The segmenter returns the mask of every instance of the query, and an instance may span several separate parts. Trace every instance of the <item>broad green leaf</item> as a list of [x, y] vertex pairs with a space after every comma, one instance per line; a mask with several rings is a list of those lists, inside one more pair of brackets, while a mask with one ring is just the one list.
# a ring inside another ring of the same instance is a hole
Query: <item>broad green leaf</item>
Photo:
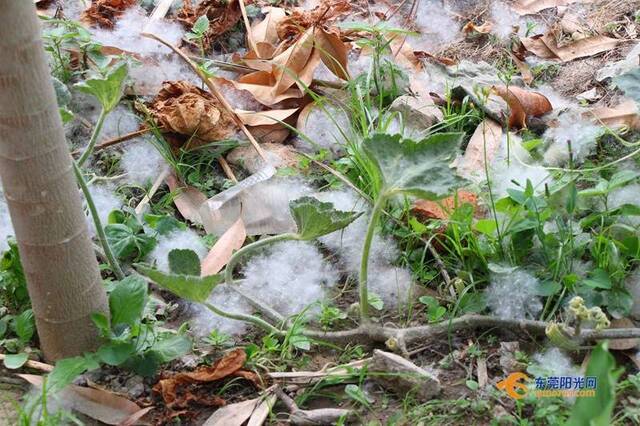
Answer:
[[129, 369], [133, 371], [137, 374], [144, 377], [151, 377], [155, 375], [160, 366], [159, 362], [156, 358], [155, 354], [147, 352], [147, 353], [135, 356], [129, 359], [125, 365], [127, 369]]
[[561, 284], [555, 281], [548, 280], [541, 283], [535, 290], [535, 294], [539, 296], [549, 296], [553, 295], [557, 293], [561, 290], [562, 286]]
[[632, 170], [626, 169], [616, 172], [610, 179], [608, 185], [608, 190], [609, 192], [614, 189], [624, 186], [628, 183], [639, 177], [640, 173]]
[[29, 342], [33, 336], [35, 332], [35, 324], [33, 312], [31, 309], [27, 309], [19, 315], [14, 318], [14, 326], [15, 332], [21, 342], [25, 344]]
[[613, 79], [614, 83], [629, 97], [633, 99], [640, 104], [640, 68], [636, 67], [631, 71], [627, 73], [621, 75]]
[[101, 362], [114, 366], [118, 366], [126, 362], [136, 351], [135, 345], [131, 342], [111, 342], [100, 347], [96, 353]]
[[47, 384], [48, 388], [52, 393], [62, 389], [73, 382], [74, 379], [87, 371], [90, 371], [99, 368], [100, 366], [95, 356], [92, 354], [90, 355], [80, 356], [58, 360], [55, 365], [53, 371], [49, 374]]
[[224, 280], [223, 276], [219, 274], [206, 276], [207, 277], [191, 276], [165, 273], [141, 264], [135, 264], [137, 270], [158, 285], [170, 291], [180, 297], [190, 301], [201, 302], [205, 302], [215, 286]]
[[459, 299], [458, 306], [458, 310], [462, 313], [477, 313], [483, 311], [486, 307], [486, 301], [483, 293], [466, 293]]
[[311, 349], [311, 340], [306, 336], [302, 334], [295, 334], [291, 336], [289, 340], [291, 344], [292, 345], [296, 348], [307, 351]]
[[590, 272], [589, 277], [584, 280], [584, 284], [588, 286], [593, 288], [608, 289], [612, 289], [612, 283], [608, 273], [602, 269], [598, 268]]
[[3, 362], [5, 367], [9, 369], [17, 369], [23, 366], [27, 362], [28, 358], [28, 354], [24, 353], [19, 353], [17, 354], [5, 354]]
[[170, 216], [164, 215], [160, 215], [146, 214], [144, 217], [145, 222], [159, 234], [162, 235], [167, 235], [176, 230], [182, 230], [186, 229], [187, 225]]
[[345, 387], [345, 394], [355, 401], [369, 408], [371, 407], [371, 404], [364, 393], [360, 387], [354, 384], [350, 384]]
[[192, 27], [191, 31], [196, 34], [199, 35], [203, 35], [209, 28], [210, 23], [208, 17], [204, 14], [198, 18]]
[[141, 320], [142, 315], [147, 299], [147, 284], [143, 278], [139, 276], [132, 275], [125, 278], [117, 284], [113, 290], [109, 295], [109, 303], [111, 314], [111, 322], [113, 325], [122, 324], [126, 324], [132, 327]]
[[591, 376], [596, 378], [597, 384], [594, 397], [589, 397], [577, 398], [566, 426], [608, 426], [612, 424], [612, 415], [615, 404], [616, 396], [616, 382], [624, 370], [623, 368], [615, 370], [615, 359], [608, 351], [607, 342], [602, 342], [592, 352], [586, 371], [585, 376]]
[[180, 275], [187, 275], [200, 276], [201, 270], [200, 260], [197, 254], [193, 250], [187, 249], [174, 249], [169, 252], [168, 257], [169, 268], [172, 273]]
[[332, 203], [324, 203], [312, 197], [303, 197], [290, 202], [290, 209], [297, 226], [299, 236], [304, 240], [311, 240], [330, 233], [345, 227], [355, 220], [362, 213], [340, 211], [335, 210]]
[[400, 135], [375, 134], [364, 141], [363, 147], [374, 164], [378, 167], [383, 179], [383, 187], [385, 192], [402, 192], [429, 200], [436, 200], [448, 195], [465, 181], [457, 176], [451, 164], [460, 151], [460, 146], [464, 133], [439, 133], [417, 142], [409, 139], [402, 139]]
[[93, 322], [100, 331], [103, 337], [107, 337], [110, 336], [110, 324], [109, 320], [105, 314], [100, 312], [95, 312], [91, 314], [91, 318]]
[[151, 251], [156, 244], [156, 240], [152, 237], [143, 233], [136, 232], [126, 224], [119, 223], [110, 224], [105, 227], [105, 233], [110, 246], [118, 258], [125, 259], [130, 257], [137, 258], [143, 257]]
[[171, 335], [161, 338], [157, 341], [154, 344], [149, 350], [155, 357], [159, 363], [163, 363], [168, 362], [184, 355], [190, 352], [192, 347], [192, 342], [187, 336], [180, 334], [176, 335]]
[[80, 91], [92, 95], [98, 99], [103, 109], [107, 112], [112, 111], [120, 101], [123, 91], [124, 83], [128, 73], [127, 64], [123, 62], [114, 66], [104, 77], [90, 78], [75, 85]]
[[368, 301], [370, 306], [379, 311], [383, 310], [384, 304], [384, 303], [380, 296], [375, 293], [369, 291], [368, 296]]

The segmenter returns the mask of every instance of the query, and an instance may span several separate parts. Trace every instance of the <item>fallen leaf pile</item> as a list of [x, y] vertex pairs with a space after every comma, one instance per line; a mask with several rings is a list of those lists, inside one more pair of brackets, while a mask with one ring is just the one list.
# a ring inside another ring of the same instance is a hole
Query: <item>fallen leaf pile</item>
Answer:
[[136, 0], [93, 0], [91, 5], [83, 14], [83, 19], [90, 23], [106, 28], [113, 28], [118, 17], [122, 15], [126, 9], [138, 3]]
[[281, 8], [269, 8], [263, 21], [253, 26], [248, 36], [251, 49], [243, 58], [237, 58], [240, 62], [256, 71], [242, 76], [236, 81], [231, 82], [237, 89], [249, 91], [262, 105], [271, 106], [284, 100], [303, 97], [305, 87], [311, 84], [314, 72], [322, 61], [338, 78], [348, 79], [347, 62], [349, 46], [342, 41], [339, 30], [334, 28], [327, 28], [324, 24], [344, 12], [349, 7], [343, 2], [322, 2], [314, 10], [307, 12], [293, 12], [288, 18]]
[[[178, 20], [183, 23], [188, 30], [192, 30], [191, 29], [199, 17], [206, 15], [209, 20], [209, 27], [202, 41], [204, 49], [208, 51], [211, 47], [215, 39], [232, 29], [241, 19], [241, 10], [238, 0], [205, 0], [197, 4], [194, 9], [192, 0], [184, 0], [182, 9], [178, 13]], [[184, 40], [188, 43], [190, 41]]]
[[621, 40], [601, 35], [596, 35], [583, 38], [570, 42], [560, 43], [558, 39], [559, 33], [551, 31], [544, 34], [521, 39], [522, 44], [527, 51], [542, 59], [556, 60], [562, 62], [567, 62], [575, 59], [593, 56], [612, 49], [618, 46]]
[[[162, 88], [149, 106], [156, 121], [169, 131], [195, 139], [205, 144], [211, 142], [226, 139], [235, 133], [235, 125], [232, 117], [209, 92], [203, 90], [185, 81], [172, 81], [164, 83]], [[198, 146], [197, 142], [189, 146]]]
[[215, 395], [210, 386], [203, 387], [202, 385], [219, 381], [228, 377], [241, 377], [259, 387], [259, 378], [255, 373], [242, 369], [246, 359], [246, 355], [243, 349], [237, 349], [230, 352], [211, 366], [201, 367], [192, 372], [180, 373], [159, 381], [153, 388], [154, 392], [160, 395], [167, 406], [172, 409], [177, 408], [184, 408], [193, 403], [209, 406], [222, 406], [227, 403], [222, 397]]

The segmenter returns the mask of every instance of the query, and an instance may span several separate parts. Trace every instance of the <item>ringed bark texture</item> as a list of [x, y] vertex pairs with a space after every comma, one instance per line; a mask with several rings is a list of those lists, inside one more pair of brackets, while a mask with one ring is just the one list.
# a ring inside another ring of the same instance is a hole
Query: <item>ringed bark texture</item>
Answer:
[[98, 333], [89, 317], [94, 312], [108, 313], [108, 305], [84, 215], [51, 79], [50, 72], [40, 36], [40, 26], [33, 0], [0, 0], [0, 165], [0, 174], [23, 264], [42, 350], [47, 360], [55, 360], [95, 349], [98, 343]]

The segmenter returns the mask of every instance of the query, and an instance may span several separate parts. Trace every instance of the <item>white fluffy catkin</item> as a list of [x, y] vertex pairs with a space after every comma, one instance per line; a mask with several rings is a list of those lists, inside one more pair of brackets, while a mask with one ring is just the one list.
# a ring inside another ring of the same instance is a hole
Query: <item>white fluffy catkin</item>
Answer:
[[194, 251], [201, 260], [205, 257], [208, 251], [202, 240], [196, 232], [190, 229], [184, 230], [176, 230], [167, 235], [159, 236], [157, 245], [147, 258], [156, 265], [157, 269], [165, 272], [169, 272], [168, 253], [175, 249], [189, 249]]
[[[245, 278], [240, 285], [244, 291], [286, 316], [297, 314], [315, 303], [325, 300], [328, 295], [327, 291], [337, 283], [339, 276], [332, 264], [325, 260], [321, 252], [312, 243], [299, 241], [286, 241], [269, 246], [265, 252], [250, 259], [247, 263], [243, 271]], [[311, 308], [312, 312], [318, 310]]]
[[485, 291], [487, 305], [492, 312], [498, 317], [508, 319], [536, 319], [542, 308], [542, 304], [540, 300], [536, 295], [536, 291], [539, 284], [538, 279], [529, 273], [521, 269], [517, 269], [507, 273], [492, 273], [490, 285]]

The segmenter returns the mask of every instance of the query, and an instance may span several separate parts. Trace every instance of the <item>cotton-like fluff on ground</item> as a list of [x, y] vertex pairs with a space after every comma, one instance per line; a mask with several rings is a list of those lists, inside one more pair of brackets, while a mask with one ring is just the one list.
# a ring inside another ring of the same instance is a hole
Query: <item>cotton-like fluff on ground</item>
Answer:
[[568, 141], [571, 141], [571, 150], [574, 162], [578, 164], [582, 163], [586, 158], [596, 147], [596, 140], [605, 132], [602, 127], [594, 125], [591, 121], [583, 119], [579, 111], [573, 111], [560, 115], [558, 122], [558, 126], [550, 128], [544, 133], [543, 138], [550, 142], [544, 154], [544, 163], [553, 166], [560, 166], [569, 162], [569, 152]]
[[[193, 333], [199, 336], [206, 336], [213, 330], [232, 336], [242, 335], [247, 330], [248, 326], [246, 322], [231, 319], [217, 315], [201, 304], [190, 304], [189, 315], [191, 319], [191, 329]], [[253, 309], [245, 299], [234, 291], [226, 286], [226, 284], [222, 284], [215, 287], [207, 301], [210, 304], [227, 312], [232, 313], [249, 314], [253, 313]]]
[[558, 348], [550, 348], [545, 351], [536, 353], [533, 357], [534, 361], [538, 364], [538, 368], [544, 370], [547, 374], [547, 376], [574, 376], [579, 375], [579, 369], [576, 367], [568, 356]]
[[489, 287], [485, 291], [487, 305], [494, 315], [506, 319], [535, 319], [542, 310], [542, 304], [540, 300], [536, 295], [538, 289], [539, 283], [538, 279], [529, 273], [521, 269], [515, 268], [505, 268], [498, 266], [493, 268]]
[[[347, 189], [342, 191], [327, 191], [314, 194], [320, 201], [332, 203], [337, 210], [362, 212], [366, 213], [345, 228], [319, 238], [320, 242], [335, 253], [339, 257], [345, 273], [356, 277], [360, 268], [363, 246], [368, 223], [368, 207], [363, 199]], [[373, 239], [369, 256], [368, 286], [370, 291], [380, 296], [387, 308], [392, 308], [406, 305], [413, 285], [410, 270], [393, 265], [400, 254], [394, 239], [376, 234]]]
[[343, 134], [350, 138], [351, 133], [351, 126], [349, 118], [345, 111], [338, 107], [326, 103], [322, 106], [314, 106], [309, 113], [306, 118], [301, 129], [310, 140], [300, 137], [295, 139], [294, 144], [297, 149], [308, 152], [316, 152], [322, 149], [328, 150], [334, 155], [338, 156], [344, 152], [346, 141]]
[[[635, 184], [630, 184], [620, 188], [615, 189], [608, 194], [607, 203], [607, 207], [611, 210], [619, 208], [626, 204], [640, 206], [639, 193], [640, 195], [640, 184], [634, 183]], [[640, 225], [640, 216], [625, 215], [619, 218], [620, 222], [635, 226]]]
[[150, 137], [137, 138], [134, 142], [127, 144], [120, 159], [120, 167], [126, 174], [125, 179], [129, 182], [136, 185], [144, 186], [148, 185], [156, 179], [166, 165], [166, 162], [158, 150], [152, 143]]
[[1, 186], [0, 187], [0, 253], [4, 252], [9, 248], [7, 240], [9, 236], [15, 236], [7, 204]]
[[523, 35], [526, 31], [526, 21], [523, 19], [508, 6], [504, 2], [496, 1], [491, 5], [490, 12], [490, 20], [492, 24], [492, 28], [491, 32], [502, 39], [508, 39], [515, 31], [517, 27], [519, 29], [518, 33]]
[[[528, 152], [521, 145], [521, 139], [512, 134], [509, 138], [505, 135], [500, 146], [500, 150], [493, 162], [490, 169], [491, 188], [496, 197], [500, 198], [506, 196], [508, 189], [522, 189], [526, 187], [527, 180], [530, 180], [534, 188], [537, 193], [543, 192], [545, 183], [551, 183], [551, 179], [549, 173], [540, 165], [535, 163]], [[487, 182], [483, 172], [478, 173], [480, 174], [483, 182]], [[511, 148], [507, 151], [508, 143]]]
[[157, 244], [153, 251], [148, 255], [148, 260], [154, 263], [158, 269], [165, 272], [169, 272], [169, 267], [168, 256], [169, 252], [175, 249], [189, 249], [194, 251], [201, 260], [205, 257], [208, 251], [202, 240], [196, 232], [190, 229], [184, 230], [177, 230], [165, 235], [159, 237]]
[[[335, 286], [339, 278], [339, 274], [330, 262], [325, 259], [317, 247], [311, 243], [299, 241], [286, 241], [269, 246], [265, 252], [250, 259], [247, 263], [243, 271], [245, 278], [240, 285], [242, 290], [286, 316], [297, 314], [314, 303], [324, 301], [328, 296], [328, 290]], [[318, 312], [318, 307], [313, 305], [308, 312]]]
[[457, 21], [453, 12], [439, 0], [424, 0], [420, 2], [415, 18], [415, 23], [420, 35], [416, 37], [411, 37], [407, 40], [415, 50], [430, 52], [436, 52], [442, 49], [444, 45], [452, 42], [460, 36], [460, 25]]
[[[90, 186], [89, 187], [89, 191], [99, 216], [101, 222], [103, 226], [106, 226], [109, 214], [114, 210], [117, 210], [121, 208], [123, 204], [122, 200], [115, 192], [112, 185], [95, 184]], [[92, 216], [88, 211], [87, 221], [92, 235], [95, 235], [96, 230]]]
[[[149, 22], [148, 15], [145, 10], [140, 7], [133, 7], [126, 10], [124, 14], [117, 19], [115, 26], [111, 29], [92, 28], [91, 30], [94, 40], [106, 46], [116, 47], [125, 51], [142, 54], [171, 53], [170, 49], [154, 40], [141, 36], [142, 31]], [[162, 20], [157, 20], [152, 23], [151, 27], [146, 29], [148, 32], [159, 35], [164, 39], [175, 45], [179, 43], [184, 33], [183, 29], [179, 23]]]
[[[104, 122], [100, 135], [100, 140], [107, 139], [116, 138], [135, 131], [139, 129], [139, 120], [135, 114], [128, 108], [122, 105], [119, 105], [109, 113]], [[95, 121], [98, 118], [96, 114]]]

